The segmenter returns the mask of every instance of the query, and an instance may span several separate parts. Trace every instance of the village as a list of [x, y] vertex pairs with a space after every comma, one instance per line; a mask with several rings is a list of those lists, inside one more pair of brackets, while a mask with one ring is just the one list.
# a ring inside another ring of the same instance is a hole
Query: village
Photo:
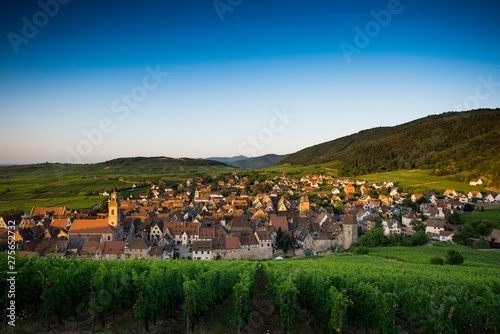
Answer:
[[[392, 181], [369, 184], [365, 181], [342, 178], [337, 179], [327, 175], [306, 175], [298, 179], [283, 174], [270, 180], [256, 181], [234, 172], [227, 177], [208, 181], [201, 178], [189, 179], [175, 187], [166, 187], [164, 181], [151, 181], [145, 195], [124, 197], [113, 191], [100, 191], [103, 196], [109, 196], [106, 213], [90, 209], [70, 210], [64, 207], [33, 207], [29, 214], [0, 217], [0, 235], [5, 242], [12, 233], [19, 256], [49, 256], [101, 260], [149, 259], [156, 260], [187, 259], [198, 260], [235, 259], [268, 259], [287, 257], [311, 256], [347, 250], [353, 245], [359, 244], [364, 233], [378, 226], [382, 228], [385, 236], [396, 234], [413, 235], [418, 223], [422, 223], [429, 238], [436, 242], [453, 242], [453, 236], [461, 230], [459, 225], [449, 223], [449, 216], [463, 213], [478, 203], [493, 205], [500, 202], [500, 194], [475, 191], [464, 194], [449, 189], [443, 193], [401, 194]], [[499, 247], [500, 231], [494, 230], [486, 239], [492, 247]], [[481, 185], [481, 179], [470, 180], [470, 185]]]

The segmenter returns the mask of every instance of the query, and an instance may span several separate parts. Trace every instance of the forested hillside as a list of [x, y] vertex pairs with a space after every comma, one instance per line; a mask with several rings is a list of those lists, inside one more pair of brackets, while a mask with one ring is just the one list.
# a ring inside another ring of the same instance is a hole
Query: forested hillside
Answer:
[[342, 162], [340, 172], [344, 175], [356, 175], [402, 169], [433, 169], [437, 175], [453, 174], [463, 171], [474, 171], [488, 175], [493, 186], [500, 186], [500, 109], [496, 109], [483, 109], [464, 112], [452, 112], [430, 116], [397, 126], [374, 128], [304, 149], [284, 159], [280, 163], [307, 165], [337, 160]]

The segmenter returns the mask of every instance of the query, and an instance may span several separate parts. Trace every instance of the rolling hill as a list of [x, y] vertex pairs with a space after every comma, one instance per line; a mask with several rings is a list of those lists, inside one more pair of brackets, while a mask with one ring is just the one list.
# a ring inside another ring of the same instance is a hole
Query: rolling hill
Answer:
[[250, 158], [229, 162], [228, 165], [243, 169], [257, 169], [269, 167], [274, 165], [278, 162], [287, 157], [288, 155], [267, 154], [262, 156]]
[[395, 170], [414, 169], [431, 169], [435, 175], [448, 175], [468, 171], [473, 173], [487, 174], [492, 186], [500, 187], [500, 109], [482, 109], [463, 112], [450, 112], [437, 115], [433, 115], [396, 126], [374, 128], [300, 150], [279, 162], [279, 164], [304, 165], [310, 165], [333, 161], [340, 161], [341, 165], [340, 171], [342, 175], [357, 175]]
[[28, 213], [32, 206], [66, 206], [70, 208], [80, 208], [91, 207], [102, 200], [102, 196], [97, 196], [97, 191], [114, 189], [121, 190], [130, 189], [133, 183], [139, 187], [149, 180], [157, 180], [161, 179], [171, 184], [185, 182], [189, 177], [203, 176], [208, 174], [213, 176], [224, 173], [233, 171], [237, 168], [215, 161], [199, 159], [156, 157], [149, 158], [143, 157], [123, 158], [93, 164], [71, 164], [49, 163], [7, 166], [0, 166], [0, 210], [23, 210]]
[[204, 159], [207, 160], [211, 160], [220, 162], [228, 164], [229, 163], [236, 161], [247, 159], [248, 157], [241, 155], [237, 156], [229, 157], [211, 157]]

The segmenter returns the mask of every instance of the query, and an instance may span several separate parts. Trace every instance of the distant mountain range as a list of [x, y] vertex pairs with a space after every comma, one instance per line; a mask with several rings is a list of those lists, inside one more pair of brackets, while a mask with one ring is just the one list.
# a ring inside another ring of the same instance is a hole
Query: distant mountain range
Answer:
[[229, 157], [214, 157], [204, 158], [204, 160], [211, 160], [221, 162], [227, 164], [232, 162], [241, 160], [248, 159], [248, 157], [241, 155], [237, 156]]
[[433, 169], [436, 175], [454, 174], [464, 171], [472, 171], [488, 174], [496, 187], [500, 185], [500, 109], [482, 109], [464, 112], [450, 112], [437, 115], [433, 115], [396, 126], [374, 128], [300, 150], [283, 159], [279, 164], [309, 165], [333, 161], [340, 161], [342, 166], [339, 172], [343, 175], [357, 175], [395, 170], [410, 169]]
[[249, 158], [241, 155], [233, 157], [211, 157], [206, 159], [209, 160], [218, 161], [228, 165], [239, 168], [244, 169], [255, 169], [264, 168], [272, 166], [276, 164], [289, 155], [284, 155], [268, 154], [262, 156]]

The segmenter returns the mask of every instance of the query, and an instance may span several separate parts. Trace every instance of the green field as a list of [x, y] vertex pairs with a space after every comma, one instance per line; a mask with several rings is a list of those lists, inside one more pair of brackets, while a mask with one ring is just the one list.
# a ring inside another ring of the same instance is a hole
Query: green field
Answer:
[[129, 189], [134, 183], [138, 185], [149, 180], [165, 180], [169, 184], [185, 182], [189, 178], [209, 174], [213, 176], [237, 169], [225, 165], [208, 163], [203, 166], [204, 161], [163, 158], [137, 159], [119, 159], [104, 163], [78, 165], [49, 163], [17, 166], [6, 166], [0, 167], [0, 212], [7, 210], [22, 210], [28, 213], [33, 206], [65, 206], [72, 209], [89, 208], [101, 202], [103, 196], [90, 196], [86, 195], [93, 191], [119, 189], [117, 190]]
[[439, 243], [435, 243], [422, 246], [412, 247], [385, 247], [369, 248], [369, 255], [371, 256], [394, 260], [401, 262], [419, 264], [429, 264], [430, 258], [437, 256], [444, 259], [445, 254], [450, 250], [455, 250], [461, 253], [464, 257], [465, 261], [463, 265], [470, 267], [489, 267], [499, 269], [500, 267], [500, 252], [496, 251], [486, 251], [476, 250], [466, 246], [455, 245]]
[[258, 172], [264, 175], [271, 177], [276, 176], [280, 176], [283, 172], [292, 177], [299, 177], [304, 176], [308, 174], [322, 174], [334, 176], [338, 176], [338, 170], [341, 166], [340, 162], [336, 161], [314, 165], [309, 165], [305, 166], [299, 165], [278, 165], [258, 170]]
[[477, 223], [484, 222], [491, 222], [500, 225], [500, 205], [496, 204], [484, 204], [479, 207], [484, 207], [484, 212], [479, 211], [475, 211], [471, 213], [467, 213], [460, 216], [460, 220], [463, 224], [467, 223], [471, 223], [473, 226]]
[[[449, 176], [441, 176], [431, 175], [431, 170], [422, 170], [416, 169], [414, 170], [401, 170], [355, 176], [351, 176], [352, 179], [365, 180], [370, 184], [374, 182], [392, 181], [397, 185], [406, 189], [410, 192], [418, 192], [425, 193], [430, 191], [443, 192], [448, 189], [455, 190], [466, 194], [470, 191], [474, 190], [485, 191], [485, 188], [480, 186], [472, 186], [467, 183], [456, 181], [453, 175]], [[338, 177], [341, 164], [338, 160], [332, 162], [306, 166], [298, 165], [279, 165], [259, 170], [259, 173], [272, 177], [284, 173], [293, 177], [298, 177], [309, 174], [324, 174]]]
[[398, 185], [403, 187], [410, 192], [423, 193], [430, 191], [443, 192], [448, 189], [455, 190], [467, 194], [468, 192], [473, 190], [484, 191], [484, 188], [479, 186], [472, 186], [467, 183], [459, 182], [452, 179], [453, 176], [440, 176], [430, 175], [431, 170], [398, 170], [398, 171], [361, 175], [356, 178], [361, 179], [371, 182], [377, 182], [390, 181], [394, 182]]

